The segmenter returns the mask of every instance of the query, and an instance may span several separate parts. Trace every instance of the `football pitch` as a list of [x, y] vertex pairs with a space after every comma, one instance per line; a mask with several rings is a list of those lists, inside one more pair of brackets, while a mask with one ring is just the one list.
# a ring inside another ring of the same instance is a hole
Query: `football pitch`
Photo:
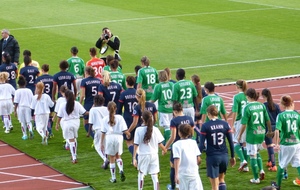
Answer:
[[[26, 49], [31, 50], [33, 59], [42, 64], [50, 64], [50, 75], [59, 71], [59, 62], [70, 57], [70, 49], [73, 45], [78, 47], [80, 57], [87, 61], [89, 60], [89, 48], [94, 47], [103, 27], [109, 27], [114, 35], [118, 36], [121, 41], [121, 47], [120, 54], [122, 58], [123, 72], [127, 75], [134, 75], [134, 67], [140, 64], [140, 58], [145, 55], [150, 58], [152, 66], [159, 70], [169, 67], [172, 71], [174, 80], [176, 68], [186, 68], [187, 78], [194, 74], [200, 75], [202, 85], [207, 81], [218, 83], [232, 82], [241, 79], [249, 80], [300, 74], [300, 0], [191, 0], [187, 1], [173, 0], [160, 1], [156, 0], [123, 0], [107, 1], [85, 0], [1, 0], [0, 28], [8, 28], [18, 41], [22, 52]], [[123, 156], [125, 173], [127, 178], [124, 183], [109, 184], [110, 172], [100, 169], [101, 161], [95, 150], [91, 148], [92, 138], [86, 138], [83, 127], [81, 127], [78, 142], [78, 151], [79, 163], [73, 166], [69, 160], [69, 152], [62, 149], [62, 137], [61, 132], [55, 132], [55, 138], [51, 139], [48, 146], [40, 146], [40, 139], [37, 133], [33, 141], [22, 141], [20, 128], [15, 117], [13, 117], [15, 130], [9, 134], [0, 133], [0, 139], [8, 143], [77, 180], [82, 182], [89, 183], [96, 189], [137, 189], [137, 172], [130, 163], [130, 155], [125, 147]], [[240, 183], [240, 181], [248, 181], [252, 177], [251, 173], [240, 175], [236, 167], [228, 170], [229, 174], [226, 179], [229, 189], [258, 189], [269, 184], [254, 185]], [[169, 181], [169, 155], [160, 158], [161, 168], [161, 189], [165, 189]], [[203, 156], [200, 173], [205, 189], [211, 189], [205, 173], [205, 156]], [[145, 190], [153, 189], [151, 178], [147, 176], [145, 182]], [[268, 179], [275, 179], [275, 173]], [[286, 187], [295, 188], [292, 184]], [[20, 55], [20, 63], [24, 59]], [[291, 169], [291, 176], [295, 175]]]

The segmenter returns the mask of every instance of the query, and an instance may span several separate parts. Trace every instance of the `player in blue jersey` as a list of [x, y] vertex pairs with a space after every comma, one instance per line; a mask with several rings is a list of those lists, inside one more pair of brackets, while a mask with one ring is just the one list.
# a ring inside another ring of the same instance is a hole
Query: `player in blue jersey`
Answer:
[[[170, 138], [167, 142], [165, 146], [167, 150], [171, 145], [171, 144], [179, 140], [180, 138], [179, 134], [178, 133], [178, 128], [180, 124], [189, 124], [194, 130], [194, 120], [192, 117], [185, 115], [184, 116], [182, 104], [178, 102], [175, 102], [173, 105], [173, 113], [174, 117], [171, 121], [170, 124], [171, 134]], [[171, 150], [170, 159], [170, 167], [171, 165], [170, 174], [170, 180], [171, 184], [167, 186], [168, 190], [175, 190], [176, 185], [175, 182], [175, 177], [174, 160], [172, 151]]]
[[[61, 86], [64, 85], [68, 87], [68, 89], [72, 89], [75, 91], [72, 93], [77, 94], [76, 81], [76, 80], [75, 76], [71, 73], [66, 71], [68, 68], [68, 62], [65, 60], [64, 60], [60, 62], [59, 66], [61, 71], [57, 73], [52, 77], [54, 77], [53, 82], [53, 88], [52, 95], [52, 99], [55, 100], [55, 95], [57, 91], [58, 88], [59, 90]], [[62, 96], [61, 95], [59, 91], [58, 94], [58, 98]], [[73, 89], [72, 87], [73, 85]]]
[[218, 110], [216, 106], [212, 105], [207, 108], [207, 115], [210, 120], [203, 124], [201, 130], [201, 135], [200, 150], [202, 153], [205, 148], [205, 140], [207, 145], [206, 148], [206, 152], [207, 158], [206, 156], [207, 168], [207, 175], [210, 179], [212, 190], [226, 190], [225, 175], [227, 169], [228, 161], [228, 151], [226, 145], [226, 137], [228, 139], [231, 154], [230, 157], [230, 162], [231, 166], [234, 166], [236, 162], [235, 160], [233, 139], [232, 136], [232, 131], [228, 123], [222, 120], [218, 119]]
[[[45, 64], [41, 66], [42, 75], [37, 78], [35, 82], [36, 85], [39, 82], [43, 82], [44, 86], [44, 93], [48, 94], [52, 100], [53, 79], [53, 76], [48, 74], [49, 70], [49, 65], [47, 64]], [[52, 134], [53, 118], [52, 114], [54, 111], [54, 105], [51, 109], [50, 107], [50, 114], [47, 128], [49, 137], [50, 138], [54, 137], [53, 132]]]
[[[86, 111], [89, 111], [93, 105], [94, 101], [94, 97], [98, 94], [98, 89], [101, 83], [100, 79], [96, 78], [95, 76], [95, 72], [93, 68], [89, 66], [88, 65], [85, 69], [85, 77], [87, 78], [82, 79], [80, 87], [81, 87], [80, 98], [80, 102], [82, 105], [84, 100], [84, 107]], [[84, 125], [86, 132], [88, 132], [87, 136], [91, 135], [92, 137], [93, 138], [94, 138], [94, 134], [93, 131], [89, 131], [88, 115], [84, 115]]]
[[98, 92], [98, 94], [103, 96], [105, 99], [104, 107], [108, 105], [108, 102], [112, 101], [116, 103], [117, 107], [119, 103], [119, 98], [122, 91], [122, 88], [120, 84], [116, 83], [111, 81], [109, 72], [107, 71], [103, 71], [102, 74], [103, 80], [103, 84], [99, 85]]
[[[127, 90], [126, 90], [121, 93], [119, 101], [118, 114], [122, 114], [122, 111], [124, 107], [123, 116], [124, 118], [128, 127], [130, 127], [131, 124], [133, 120], [132, 114], [133, 114], [134, 107], [138, 104], [138, 102], [136, 98], [136, 90], [134, 87], [135, 82], [135, 78], [133, 76], [129, 76], [126, 78], [126, 82]], [[131, 136], [132, 137], [128, 138], [124, 135], [124, 140], [125, 138], [126, 142], [129, 152], [133, 155], [133, 152], [134, 148], [133, 143], [134, 131], [131, 132]]]
[[8, 83], [12, 85], [17, 90], [16, 79], [18, 76], [18, 70], [17, 66], [13, 63], [11, 61], [11, 57], [8, 52], [4, 52], [2, 55], [2, 64], [0, 66], [0, 72], [8, 72], [9, 76], [8, 79]]
[[28, 88], [33, 92], [31, 93], [35, 94], [35, 81], [37, 77], [38, 77], [40, 73], [39, 70], [35, 66], [31, 66], [30, 64], [31, 62], [31, 58], [28, 56], [24, 56], [24, 61], [25, 67], [23, 67], [20, 71], [20, 75], [24, 76], [26, 80], [26, 88]]

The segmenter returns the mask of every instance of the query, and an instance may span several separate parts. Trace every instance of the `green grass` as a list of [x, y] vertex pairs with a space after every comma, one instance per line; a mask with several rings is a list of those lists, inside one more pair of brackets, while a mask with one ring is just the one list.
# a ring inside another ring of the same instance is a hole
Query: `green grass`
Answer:
[[[192, 0], [188, 1], [170, 0], [163, 1], [153, 0], [145, 1], [129, 0], [125, 1], [117, 0], [111, 2], [88, 0], [2, 0], [0, 22], [2, 28], [8, 28], [19, 42], [22, 51], [29, 48], [32, 52], [32, 58], [42, 64], [46, 63], [50, 64], [50, 73], [54, 74], [59, 70], [58, 63], [62, 60], [70, 57], [69, 49], [74, 45], [79, 48], [79, 54], [85, 61], [89, 60], [88, 49], [94, 45], [103, 27], [108, 26], [114, 34], [120, 36], [123, 72], [129, 74], [134, 72], [134, 66], [140, 64], [139, 60], [144, 54], [150, 58], [152, 66], [158, 69], [171, 67], [174, 79], [176, 68], [186, 68], [187, 78], [194, 74], [200, 75], [202, 83], [206, 81], [212, 81], [217, 83], [230, 82], [240, 79], [256, 79], [296, 74], [300, 72], [299, 36], [300, 30], [300, 4], [298, 0], [279, 1], [275, 0], [239, 0], [241, 2], [221, 0]], [[50, 140], [49, 146], [41, 146], [38, 133], [33, 141], [22, 141], [19, 125], [14, 117], [15, 130], [10, 134], [6, 135], [1, 132], [0, 139], [5, 141], [34, 157], [64, 173], [82, 182], [90, 183], [97, 189], [116, 189], [121, 187], [125, 189], [136, 189], [137, 181], [137, 172], [130, 164], [130, 156], [125, 147], [123, 157], [127, 181], [111, 185], [108, 181], [110, 173], [99, 168], [101, 161], [95, 150], [89, 148], [92, 142], [91, 138], [86, 138], [83, 126], [80, 130], [78, 155], [80, 162], [76, 165], [71, 165], [69, 158], [69, 152], [62, 150], [62, 141], [61, 132], [55, 132], [55, 138]], [[259, 189], [275, 179], [275, 173], [267, 173], [267, 181], [259, 185], [249, 185], [248, 180], [252, 177], [251, 173], [241, 174], [236, 172], [236, 168], [229, 169], [226, 179], [229, 189]], [[168, 184], [169, 156], [161, 157], [161, 170], [162, 176], [160, 180], [162, 190]], [[200, 173], [205, 189], [209, 189], [210, 185], [205, 173], [205, 160], [201, 165]], [[291, 178], [296, 176], [295, 170], [290, 169], [290, 179], [282, 185], [293, 188]], [[152, 189], [149, 175], [146, 179], [145, 189]], [[266, 158], [265, 151], [262, 158]]]

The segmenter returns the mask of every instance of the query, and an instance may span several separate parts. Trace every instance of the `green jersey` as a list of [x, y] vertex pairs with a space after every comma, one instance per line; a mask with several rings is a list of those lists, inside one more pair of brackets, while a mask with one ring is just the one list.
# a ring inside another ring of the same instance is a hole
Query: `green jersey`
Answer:
[[221, 119], [222, 119], [221, 114], [225, 115], [226, 114], [226, 110], [225, 108], [223, 99], [221, 97], [214, 94], [209, 94], [209, 95], [203, 98], [202, 101], [200, 110], [200, 114], [206, 114], [206, 121], [209, 121], [209, 118], [207, 116], [207, 108], [211, 105], [215, 105], [218, 110], [218, 118]]
[[246, 142], [250, 144], [260, 144], [264, 141], [266, 130], [266, 122], [270, 120], [269, 115], [267, 111], [265, 106], [262, 103], [258, 102], [249, 102], [244, 109], [241, 124], [246, 125]]
[[154, 90], [155, 85], [159, 82], [158, 79], [158, 74], [156, 69], [150, 66], [145, 67], [141, 68], [138, 72], [137, 82], [135, 83], [141, 84], [141, 88], [145, 90], [146, 95], [146, 99], [148, 102], [151, 98]]
[[173, 101], [179, 102], [182, 104], [183, 108], [187, 108], [194, 107], [194, 98], [197, 97], [198, 94], [196, 89], [192, 81], [186, 80], [180, 80], [174, 84], [172, 98]]
[[154, 92], [151, 98], [151, 100], [155, 101], [158, 100], [158, 111], [162, 113], [172, 113], [173, 111], [172, 105], [173, 107], [172, 98], [172, 91], [174, 83], [167, 81], [169, 82], [162, 82], [156, 85], [154, 89]]
[[81, 79], [84, 75], [85, 62], [80, 58], [76, 56], [77, 57], [72, 57], [67, 60], [68, 64], [69, 64], [68, 71], [73, 74], [76, 78], [81, 77]]
[[[105, 70], [109, 72], [112, 72], [110, 67], [111, 66], [108, 65], [104, 66], [103, 70]], [[121, 73], [122, 73], [122, 70], [120, 66], [118, 66], [117, 71]]]
[[232, 112], [236, 113], [236, 121], [237, 121], [241, 120], [242, 116], [242, 112], [245, 107], [247, 104], [247, 100], [246, 96], [243, 92], [239, 92], [241, 93], [236, 94], [233, 99]]
[[300, 119], [299, 115], [296, 111], [290, 110], [286, 110], [278, 115], [276, 121], [276, 130], [279, 130], [280, 132], [280, 144], [283, 145], [290, 145], [299, 144], [300, 142], [300, 136], [299, 132], [300, 128]]
[[125, 75], [117, 71], [113, 71], [115, 72], [110, 72], [111, 80], [112, 81], [116, 83], [119, 83], [123, 88], [125, 90], [127, 89], [126, 84], [126, 82]]

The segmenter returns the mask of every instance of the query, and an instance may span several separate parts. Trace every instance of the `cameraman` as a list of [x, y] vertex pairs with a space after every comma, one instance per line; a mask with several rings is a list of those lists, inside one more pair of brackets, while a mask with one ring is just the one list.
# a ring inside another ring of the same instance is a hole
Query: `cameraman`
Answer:
[[[118, 53], [120, 46], [120, 41], [118, 37], [113, 35], [110, 30], [109, 28], [105, 27], [102, 29], [102, 33], [100, 37], [96, 43], [96, 47], [100, 49], [100, 58], [104, 60], [106, 63], [106, 59], [107, 55], [111, 55], [117, 59], [119, 59]], [[108, 64], [107, 62], [106, 64]]]

